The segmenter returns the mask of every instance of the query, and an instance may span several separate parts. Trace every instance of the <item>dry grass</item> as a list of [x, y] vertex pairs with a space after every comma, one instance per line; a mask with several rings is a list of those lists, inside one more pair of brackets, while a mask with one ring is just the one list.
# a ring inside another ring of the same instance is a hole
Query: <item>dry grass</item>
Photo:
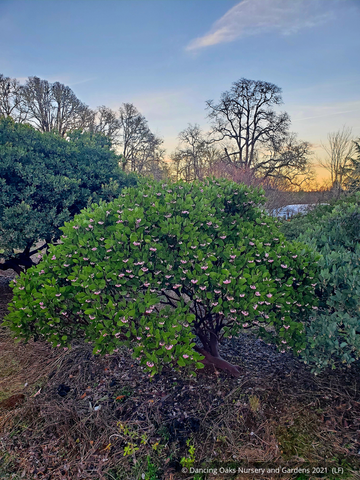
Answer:
[[[0, 401], [14, 394], [22, 392], [28, 394], [32, 394], [34, 389], [42, 383], [46, 383], [48, 373], [51, 371], [56, 353], [46, 344], [32, 341], [25, 345], [21, 343], [16, 344], [3, 328], [0, 331]], [[28, 388], [24, 387], [27, 383]]]
[[[52, 360], [51, 371], [39, 395], [30, 397], [24, 405], [7, 414], [0, 429], [11, 472], [25, 472], [25, 479], [140, 479], [146, 468], [147, 457], [156, 465], [158, 478], [174, 479], [187, 478], [177, 471], [180, 458], [189, 456], [186, 441], [189, 437], [195, 446], [196, 463], [225, 462], [266, 462], [272, 465], [281, 464], [302, 465], [307, 462], [317, 465], [335, 458], [335, 465], [345, 460], [355, 468], [356, 458], [355, 451], [359, 446], [356, 430], [359, 426], [358, 404], [354, 390], [338, 392], [335, 386], [328, 392], [328, 382], [317, 380], [317, 391], [296, 390], [291, 382], [277, 379], [271, 383], [264, 377], [261, 382], [254, 382], [251, 378], [233, 379], [222, 374], [216, 375], [210, 372], [201, 372], [196, 379], [191, 379], [170, 369], [151, 381], [138, 365], [134, 364], [126, 352], [104, 358], [93, 358], [90, 346], [80, 345]], [[64, 397], [58, 396], [58, 386], [70, 385], [71, 391]], [[127, 447], [134, 445], [138, 450], [124, 456]], [[358, 478], [353, 474], [348, 478]]]
[[[0, 272], [0, 378], [0, 401], [13, 395], [19, 393], [24, 393], [31, 395], [34, 388], [42, 382], [45, 382], [56, 354], [47, 344], [31, 341], [26, 345], [22, 343], [15, 343], [5, 328], [1, 326], [1, 320], [6, 315], [7, 309], [7, 304], [11, 298], [11, 290], [6, 280], [13, 278], [15, 272], [9, 271]], [[28, 383], [28, 389], [24, 386]], [[0, 423], [2, 417], [0, 411]]]

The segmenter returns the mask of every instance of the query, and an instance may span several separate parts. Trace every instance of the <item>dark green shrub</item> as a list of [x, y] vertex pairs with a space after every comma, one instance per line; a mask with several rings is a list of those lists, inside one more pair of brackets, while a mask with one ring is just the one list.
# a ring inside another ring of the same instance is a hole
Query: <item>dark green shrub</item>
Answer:
[[355, 203], [342, 202], [336, 205], [331, 212], [321, 217], [318, 222], [300, 236], [299, 240], [306, 243], [321, 254], [319, 280], [315, 292], [319, 300], [319, 309], [307, 327], [308, 346], [302, 354], [305, 361], [314, 365], [314, 370], [318, 371], [325, 367], [330, 365], [334, 368], [340, 363], [349, 365], [359, 358], [360, 354], [360, 194], [353, 198]]
[[296, 215], [289, 220], [283, 220], [280, 229], [289, 241], [297, 241], [300, 235], [305, 233], [310, 228], [311, 230], [314, 226], [319, 224], [327, 215], [333, 211], [336, 206], [340, 206], [341, 208], [346, 205], [355, 203], [359, 203], [360, 199], [359, 195], [353, 195], [338, 199], [330, 200], [329, 204], [320, 204], [316, 206], [307, 213], [305, 214], [301, 213]]
[[[263, 191], [227, 181], [210, 179], [202, 183], [162, 183], [142, 180], [137, 188], [128, 188], [113, 202], [89, 208], [62, 227], [62, 244], [53, 246], [38, 266], [32, 268], [17, 281], [7, 323], [17, 337], [28, 339], [34, 335], [47, 339], [55, 346], [68, 347], [72, 339], [82, 336], [94, 345], [94, 353], [113, 352], [122, 343], [131, 348], [135, 356], [153, 373], [165, 363], [175, 362], [179, 365], [210, 363], [236, 374], [237, 369], [219, 357], [218, 344], [222, 338], [235, 335], [243, 328], [259, 325], [261, 335], [274, 341], [283, 352], [293, 348], [297, 353], [305, 347], [303, 320], [307, 319], [314, 300], [313, 286], [316, 269], [314, 253], [304, 245], [287, 242], [276, 226], [276, 220], [266, 215], [260, 207], [264, 200]], [[264, 330], [265, 325], [273, 325], [276, 335], [272, 335]], [[195, 345], [194, 338], [196, 334], [202, 343], [202, 348]]]
[[119, 166], [119, 157], [111, 149], [111, 143], [106, 137], [73, 131], [66, 140], [55, 133], [42, 133], [27, 125], [14, 123], [10, 118], [0, 119], [0, 255], [5, 262], [0, 264], [0, 269], [14, 268], [18, 273], [34, 264], [31, 257], [36, 251], [35, 244], [40, 240], [50, 243], [59, 240], [61, 233], [59, 227], [89, 205], [102, 199], [108, 201], [115, 198], [120, 194], [122, 187], [136, 184], [136, 177], [124, 175]]

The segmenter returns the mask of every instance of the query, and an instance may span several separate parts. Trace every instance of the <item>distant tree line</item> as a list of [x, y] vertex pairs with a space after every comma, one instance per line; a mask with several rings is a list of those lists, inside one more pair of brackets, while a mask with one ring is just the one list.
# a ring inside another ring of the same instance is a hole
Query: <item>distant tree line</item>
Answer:
[[[218, 101], [208, 100], [206, 105], [210, 127], [208, 132], [202, 131], [199, 125], [190, 124], [178, 134], [179, 145], [170, 155], [170, 162], [165, 161], [165, 152], [162, 139], [150, 130], [147, 120], [132, 103], [123, 103], [117, 112], [103, 105], [92, 109], [77, 98], [71, 88], [58, 82], [51, 83], [35, 76], [29, 77], [22, 86], [19, 81], [0, 74], [0, 117], [12, 117], [15, 122], [28, 123], [41, 132], [55, 132], [63, 137], [77, 129], [94, 134], [103, 134], [111, 140], [113, 147], [121, 156], [120, 166], [123, 171], [152, 176], [157, 179], [169, 177], [189, 182], [211, 175], [221, 176], [246, 183], [260, 183], [269, 190], [304, 188], [314, 177], [311, 146], [309, 142], [298, 140], [295, 133], [290, 131], [291, 123], [288, 113], [276, 110], [283, 103], [280, 89], [276, 84], [242, 78], [232, 84], [230, 90], [223, 92]], [[355, 189], [359, 183], [359, 160], [353, 158], [357, 150], [349, 129], [345, 129], [328, 135], [328, 144], [323, 147], [329, 156], [321, 163], [330, 172], [332, 189], [339, 194], [346, 189]]]
[[77, 98], [71, 88], [58, 82], [51, 83], [35, 76], [28, 78], [23, 86], [19, 81], [0, 74], [0, 117], [10, 117], [17, 123], [28, 123], [41, 132], [55, 132], [62, 137], [66, 137], [75, 130], [82, 130], [89, 133], [102, 134], [109, 138], [116, 149], [123, 156], [120, 165], [124, 171], [137, 173], [143, 175], [152, 174], [156, 179], [166, 175], [167, 165], [164, 161], [165, 150], [161, 148], [163, 140], [152, 132], [145, 117], [130, 103], [123, 103], [117, 113], [104, 105], [93, 110]]

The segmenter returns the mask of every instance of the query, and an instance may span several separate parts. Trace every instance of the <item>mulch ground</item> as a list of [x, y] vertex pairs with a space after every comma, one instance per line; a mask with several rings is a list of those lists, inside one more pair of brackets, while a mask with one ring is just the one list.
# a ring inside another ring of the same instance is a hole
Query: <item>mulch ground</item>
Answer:
[[[208, 369], [201, 370], [194, 379], [169, 367], [151, 379], [126, 351], [102, 358], [93, 356], [91, 347], [79, 342], [69, 351], [57, 351], [41, 342], [30, 342], [26, 345], [14, 343], [4, 328], [0, 332], [0, 401], [0, 444], [0, 478], [50, 479], [145, 480], [208, 478], [284, 478], [288, 479], [323, 478], [359, 478], [360, 440], [360, 368], [355, 367], [341, 371], [329, 371], [315, 377], [307, 367], [290, 354], [282, 354], [247, 333], [221, 347], [224, 358], [244, 368], [244, 375], [235, 379], [224, 373]], [[190, 444], [195, 446], [195, 467], [207, 468], [211, 465], [251, 465], [256, 461], [271, 467], [304, 468], [309, 465], [318, 468], [343, 468], [345, 472], [337, 476], [312, 474], [308, 476], [288, 475], [235, 476], [230, 474], [197, 476], [181, 473], [180, 459], [184, 457], [191, 461]], [[7, 279], [0, 277], [0, 321], [12, 296]]]

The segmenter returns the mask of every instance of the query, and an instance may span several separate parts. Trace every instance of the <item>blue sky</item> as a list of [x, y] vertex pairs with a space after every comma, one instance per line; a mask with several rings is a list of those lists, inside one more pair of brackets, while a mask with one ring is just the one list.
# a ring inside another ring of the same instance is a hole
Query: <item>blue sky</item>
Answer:
[[271, 82], [282, 88], [284, 104], [280, 109], [289, 112], [292, 120], [292, 130], [298, 133], [299, 138], [313, 143], [316, 155], [322, 157], [321, 142], [326, 142], [327, 134], [345, 126], [352, 127], [355, 138], [360, 136], [360, 0], [67, 0], [0, 0], [0, 73], [23, 81], [29, 76], [35, 75], [50, 81], [59, 81], [70, 86], [79, 98], [93, 108], [102, 104], [116, 109], [124, 102], [132, 102], [148, 119], [150, 128], [164, 139], [168, 154], [176, 147], [178, 133], [190, 123], [198, 123], [205, 129], [210, 128], [206, 119], [205, 100], [219, 99], [222, 92], [231, 88], [231, 83], [243, 77]]

